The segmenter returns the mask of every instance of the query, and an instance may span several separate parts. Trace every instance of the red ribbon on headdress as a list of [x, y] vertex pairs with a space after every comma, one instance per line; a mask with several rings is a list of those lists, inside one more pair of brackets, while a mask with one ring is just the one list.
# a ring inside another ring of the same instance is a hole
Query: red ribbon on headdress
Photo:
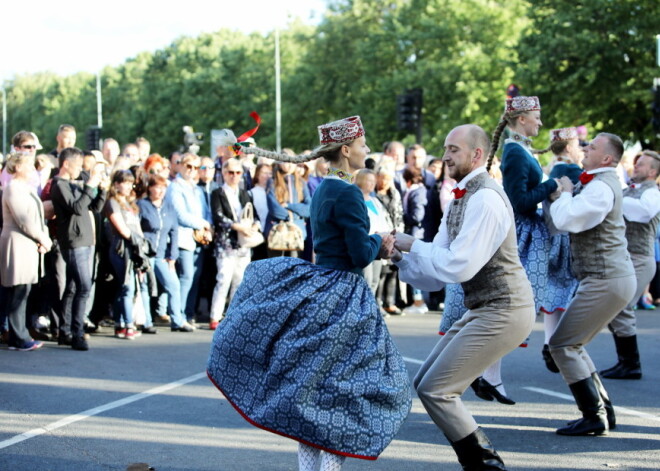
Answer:
[[244, 141], [248, 138], [253, 136], [257, 131], [258, 130], [261, 123], [261, 119], [259, 115], [256, 111], [254, 111], [250, 113], [250, 117], [252, 117], [255, 121], [257, 125], [253, 128], [247, 131], [240, 136], [238, 137], [237, 141], [240, 143]]
[[261, 119], [259, 115], [256, 111], [252, 111], [249, 116], [253, 118], [257, 125], [253, 128], [247, 131], [237, 138], [237, 144], [233, 145], [233, 149], [236, 155], [240, 154], [241, 148], [241, 144], [247, 139], [255, 134], [258, 130], [261, 123]]

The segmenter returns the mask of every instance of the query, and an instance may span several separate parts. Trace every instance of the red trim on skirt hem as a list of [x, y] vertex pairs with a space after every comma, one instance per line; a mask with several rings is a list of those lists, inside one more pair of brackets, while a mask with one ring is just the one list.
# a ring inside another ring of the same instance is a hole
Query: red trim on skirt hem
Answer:
[[295, 437], [273, 429], [264, 426], [254, 421], [249, 417], [235, 404], [218, 384], [212, 378], [209, 371], [207, 369], [207, 375], [210, 380], [221, 393], [225, 396], [228, 401], [243, 418], [252, 425], [263, 430], [291, 439], [312, 447], [331, 453], [347, 457], [373, 461], [377, 460], [378, 456], [367, 456], [354, 454], [343, 452], [320, 446], [302, 439]]
[[549, 311], [544, 308], [545, 307], [541, 307], [539, 310], [545, 314], [551, 314], [555, 312], [556, 311], [564, 312], [565, 310], [565, 308], [557, 308], [552, 311]]

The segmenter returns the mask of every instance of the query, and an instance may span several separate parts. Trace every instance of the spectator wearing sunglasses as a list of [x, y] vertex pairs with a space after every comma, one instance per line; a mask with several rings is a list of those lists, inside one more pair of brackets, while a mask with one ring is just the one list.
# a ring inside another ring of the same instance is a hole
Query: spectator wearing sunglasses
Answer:
[[[36, 151], [41, 147], [35, 133], [23, 130], [15, 134], [12, 139], [12, 145], [15, 153], [27, 154], [36, 159]], [[12, 178], [12, 176], [5, 167], [0, 174], [0, 185], [6, 189]], [[29, 184], [36, 190], [40, 190], [40, 180], [37, 173], [33, 172], [29, 178]]]
[[201, 247], [196, 244], [192, 231], [211, 227], [210, 223], [204, 218], [203, 208], [199, 195], [200, 190], [196, 183], [201, 165], [201, 161], [199, 157], [191, 153], [185, 153], [182, 158], [178, 175], [168, 188], [167, 199], [173, 204], [179, 224], [178, 238], [179, 254], [177, 265], [181, 289], [181, 304], [188, 323], [181, 327], [186, 328], [194, 323], [196, 299], [198, 292], [198, 283], [201, 273], [203, 260], [201, 256]]

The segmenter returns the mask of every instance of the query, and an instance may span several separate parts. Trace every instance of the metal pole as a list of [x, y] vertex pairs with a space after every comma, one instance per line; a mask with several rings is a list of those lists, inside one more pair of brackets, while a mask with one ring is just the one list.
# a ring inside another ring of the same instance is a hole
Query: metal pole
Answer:
[[2, 138], [2, 152], [4, 157], [6, 158], [7, 150], [7, 119], [6, 96], [6, 91], [4, 85], [2, 87], [2, 125], [3, 129]]
[[280, 76], [280, 61], [279, 38], [279, 29], [275, 29], [275, 60], [276, 100], [276, 148], [277, 152], [281, 152], [281, 99]]
[[99, 71], [96, 75], [96, 81], [97, 103], [97, 124], [99, 128], [103, 128], [102, 113], [102, 106], [101, 83], [101, 75]]

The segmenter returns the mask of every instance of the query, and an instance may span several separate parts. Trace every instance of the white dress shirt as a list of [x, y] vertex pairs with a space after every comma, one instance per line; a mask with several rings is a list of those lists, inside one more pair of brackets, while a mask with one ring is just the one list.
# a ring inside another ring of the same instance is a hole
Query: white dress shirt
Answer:
[[[495, 190], [483, 188], [470, 197], [465, 210], [463, 224], [456, 238], [450, 244], [446, 219], [447, 212], [443, 217], [438, 233], [432, 242], [414, 241], [409, 254], [403, 254], [403, 259], [394, 263], [399, 267], [399, 279], [417, 288], [426, 291], [438, 291], [448, 283], [461, 283], [472, 279], [493, 256], [505, 239], [512, 225], [512, 220], [504, 200]], [[463, 190], [467, 183], [477, 175], [486, 172], [485, 167], [479, 167], [462, 179], [456, 187]]]
[[[604, 182], [597, 180], [593, 180], [585, 185], [581, 192], [576, 197], [567, 192], [562, 192], [561, 196], [551, 205], [550, 212], [553, 222], [558, 230], [573, 233], [579, 233], [590, 229], [603, 222], [605, 218], [614, 206], [614, 194], [611, 188]], [[616, 172], [616, 168], [606, 167], [588, 171], [587, 174], [595, 174], [605, 172]]]
[[622, 202], [623, 206], [623, 213], [626, 220], [631, 222], [646, 223], [650, 222], [660, 211], [660, 192], [657, 187], [651, 187], [643, 192], [639, 199], [630, 197], [624, 197]]

